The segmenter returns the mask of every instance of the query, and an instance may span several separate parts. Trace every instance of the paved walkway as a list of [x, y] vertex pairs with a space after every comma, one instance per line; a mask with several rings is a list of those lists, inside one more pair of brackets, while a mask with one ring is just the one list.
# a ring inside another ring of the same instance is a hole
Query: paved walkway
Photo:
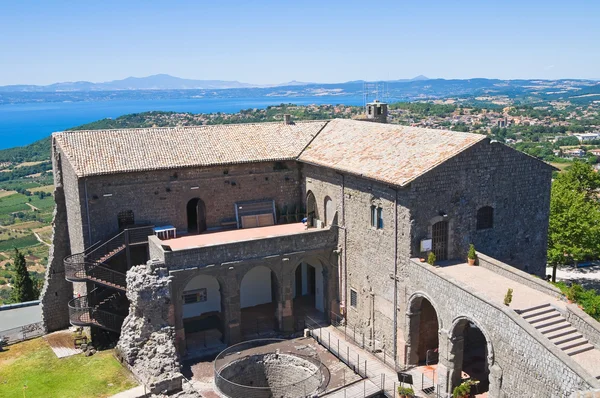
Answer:
[[487, 298], [496, 303], [503, 305], [504, 296], [509, 288], [513, 289], [513, 298], [509, 308], [515, 310], [521, 310], [548, 303], [558, 308], [565, 309], [565, 302], [558, 298], [542, 292], [496, 273], [488, 269], [478, 266], [472, 266], [465, 263], [438, 268], [439, 274], [443, 276], [448, 276], [470, 287], [480, 295]]
[[[362, 377], [364, 380], [349, 385], [344, 388], [322, 395], [326, 397], [346, 398], [355, 397], [368, 397], [382, 392], [388, 397], [396, 397], [396, 390], [399, 385], [397, 372], [393, 368], [386, 365], [376, 356], [356, 345], [351, 341], [344, 339], [344, 334], [333, 326], [322, 327], [311, 331], [312, 337], [318, 340], [321, 344]], [[421, 379], [426, 386], [433, 385], [433, 381], [421, 377], [421, 373], [413, 370], [407, 372], [412, 374], [416, 389], [420, 389]], [[425, 395], [416, 391], [418, 397], [425, 397]]]
[[141, 398], [146, 396], [144, 386], [141, 385], [125, 391], [123, 391], [112, 396], [109, 398]]

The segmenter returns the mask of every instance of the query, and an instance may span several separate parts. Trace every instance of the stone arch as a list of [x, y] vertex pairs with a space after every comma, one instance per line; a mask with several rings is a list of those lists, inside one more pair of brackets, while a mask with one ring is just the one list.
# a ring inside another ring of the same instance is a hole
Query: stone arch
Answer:
[[305, 312], [311, 308], [323, 313], [326, 311], [326, 279], [324, 273], [325, 268], [322, 261], [315, 257], [309, 257], [303, 259], [294, 265], [292, 273], [292, 296], [294, 299], [294, 308], [297, 315], [301, 312]]
[[[491, 336], [485, 328], [477, 321], [471, 317], [462, 315], [457, 317], [453, 320], [449, 335], [450, 351], [453, 355], [453, 366], [450, 372], [451, 387], [450, 392], [455, 387], [460, 384], [463, 371], [466, 371], [470, 377], [481, 381], [477, 388], [479, 393], [490, 391], [498, 391], [499, 387], [499, 379], [490, 376], [490, 370], [493, 368], [498, 368], [495, 363], [493, 344]], [[485, 339], [485, 344], [481, 344], [481, 338]], [[480, 354], [484, 354], [482, 359]]]
[[[432, 250], [436, 255], [438, 261], [442, 261], [447, 259], [451, 259], [455, 254], [453, 248], [454, 241], [453, 240], [453, 220], [445, 213], [431, 218], [428, 223], [428, 235], [432, 240]], [[439, 229], [435, 227], [441, 226], [441, 225], [446, 222], [445, 229], [445, 234], [444, 243], [440, 243]], [[443, 247], [439, 246], [443, 244]], [[440, 213], [443, 213], [441, 210]]]
[[207, 228], [206, 217], [206, 207], [204, 201], [198, 197], [194, 197], [189, 200], [186, 205], [186, 211], [187, 229], [188, 233], [200, 233], [204, 232]]
[[408, 302], [406, 338], [407, 346], [406, 360], [407, 364], [433, 363], [437, 363], [439, 347], [439, 331], [443, 325], [438, 306], [430, 296], [422, 292], [416, 292], [411, 295]]
[[185, 335], [185, 341], [188, 349], [197, 346], [208, 346], [222, 342], [224, 333], [224, 304], [222, 288], [222, 284], [220, 280], [212, 275], [202, 274], [197, 274], [189, 277], [181, 285], [182, 309], [181, 313]]
[[307, 193], [306, 198], [307, 220], [308, 226], [315, 226], [314, 220], [320, 219], [319, 218], [318, 208], [315, 196], [313, 192], [309, 190]]
[[240, 301], [242, 334], [247, 335], [259, 335], [264, 332], [268, 332], [277, 329], [278, 321], [278, 305], [281, 299], [280, 283], [274, 270], [270, 267], [266, 265], [257, 265], [247, 270], [240, 281]]
[[323, 222], [325, 226], [332, 225], [335, 223], [335, 213], [336, 213], [333, 201], [330, 196], [325, 196], [324, 200], [324, 204], [323, 208], [324, 212]]

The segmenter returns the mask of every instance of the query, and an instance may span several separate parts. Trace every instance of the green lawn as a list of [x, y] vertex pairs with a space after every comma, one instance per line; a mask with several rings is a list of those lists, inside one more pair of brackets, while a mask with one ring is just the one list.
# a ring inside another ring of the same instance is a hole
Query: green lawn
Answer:
[[46, 398], [60, 398], [107, 397], [137, 385], [127, 370], [114, 358], [111, 350], [99, 352], [89, 358], [81, 354], [65, 358], [58, 359], [44, 339], [40, 338], [9, 346], [7, 352], [0, 352], [0, 397], [7, 398], [31, 398], [35, 397]]

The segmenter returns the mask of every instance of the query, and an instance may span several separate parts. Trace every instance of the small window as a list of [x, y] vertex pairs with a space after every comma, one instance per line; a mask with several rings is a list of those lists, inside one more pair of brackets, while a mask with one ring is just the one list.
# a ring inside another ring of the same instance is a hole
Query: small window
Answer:
[[382, 229], [383, 227], [383, 210], [380, 206], [378, 209], [377, 207], [377, 227], [378, 229]]
[[477, 212], [477, 227], [476, 225], [477, 230], [480, 230], [493, 228], [493, 208], [489, 206], [481, 207]]
[[117, 218], [118, 216], [118, 225], [119, 229], [123, 229], [129, 226], [133, 226], [135, 222], [134, 218], [134, 214], [132, 210], [126, 210], [128, 211], [123, 211], [118, 213]]
[[206, 288], [202, 288], [197, 290], [185, 292], [183, 297], [184, 299], [184, 304], [191, 304], [199, 302], [206, 302], [207, 300], [207, 290]]
[[370, 106], [367, 107], [368, 115], [371, 115], [372, 113], [372, 107]]
[[370, 214], [370, 226], [376, 228], [377, 226], [377, 207], [373, 205], [372, 205], [370, 209], [371, 213]]
[[355, 308], [357, 307], [358, 295], [356, 290], [352, 289], [350, 291], [350, 303], [351, 307]]

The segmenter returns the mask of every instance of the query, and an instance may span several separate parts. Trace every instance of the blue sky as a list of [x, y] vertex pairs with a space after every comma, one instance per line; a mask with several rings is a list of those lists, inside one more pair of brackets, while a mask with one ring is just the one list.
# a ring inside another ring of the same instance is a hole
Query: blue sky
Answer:
[[0, 84], [47, 84], [59, 81], [103, 81], [162, 73], [188, 78], [234, 80], [252, 83], [275, 83], [293, 80], [321, 82], [338, 82], [358, 79], [377, 80], [408, 78], [422, 74], [430, 77], [453, 78], [487, 77], [504, 78], [600, 78], [600, 1], [506, 0], [444, 1], [349, 1], [322, 0], [318, 1], [132, 1], [56, 1], [0, 0]]

